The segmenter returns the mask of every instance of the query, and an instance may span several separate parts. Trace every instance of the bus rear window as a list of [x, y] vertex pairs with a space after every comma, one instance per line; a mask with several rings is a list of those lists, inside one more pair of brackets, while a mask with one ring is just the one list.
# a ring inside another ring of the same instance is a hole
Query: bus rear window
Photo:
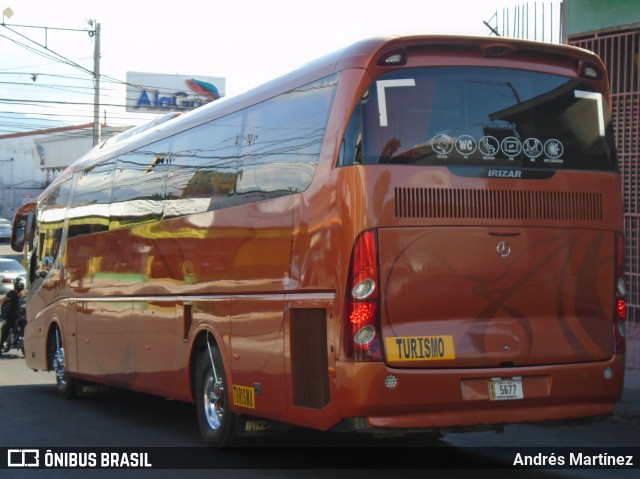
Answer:
[[360, 164], [396, 164], [489, 167], [493, 166], [524, 168], [598, 170], [613, 170], [617, 168], [611, 120], [605, 98], [588, 84], [571, 78], [516, 69], [477, 67], [426, 67], [396, 70], [377, 79], [363, 96], [352, 116], [346, 132], [340, 159], [341, 165]]

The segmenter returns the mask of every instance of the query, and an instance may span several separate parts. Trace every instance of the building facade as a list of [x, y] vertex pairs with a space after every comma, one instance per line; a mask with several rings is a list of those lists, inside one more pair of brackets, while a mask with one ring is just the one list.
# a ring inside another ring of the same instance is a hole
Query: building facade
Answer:
[[[63, 127], [10, 134], [0, 136], [0, 217], [12, 219], [18, 207], [27, 201], [38, 196], [60, 172], [91, 149], [93, 145], [93, 123]], [[102, 126], [102, 139], [108, 138], [129, 128]]]

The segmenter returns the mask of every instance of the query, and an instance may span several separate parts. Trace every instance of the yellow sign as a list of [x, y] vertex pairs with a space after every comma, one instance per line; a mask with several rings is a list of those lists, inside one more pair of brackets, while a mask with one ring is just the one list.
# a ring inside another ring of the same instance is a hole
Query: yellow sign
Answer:
[[233, 385], [233, 401], [234, 405], [244, 407], [255, 409], [255, 389], [251, 387], [247, 387], [243, 386]]
[[444, 360], [451, 360], [455, 359], [455, 354], [453, 336], [416, 336], [414, 337], [387, 337], [385, 340], [387, 359], [389, 361], [421, 361]]

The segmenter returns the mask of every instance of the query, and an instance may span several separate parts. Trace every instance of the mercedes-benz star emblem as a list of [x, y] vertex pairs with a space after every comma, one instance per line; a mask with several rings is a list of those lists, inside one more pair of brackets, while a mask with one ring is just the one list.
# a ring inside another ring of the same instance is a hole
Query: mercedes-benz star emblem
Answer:
[[506, 241], [502, 241], [497, 245], [496, 249], [497, 253], [502, 257], [506, 257], [510, 255], [511, 251], [511, 247], [509, 243]]

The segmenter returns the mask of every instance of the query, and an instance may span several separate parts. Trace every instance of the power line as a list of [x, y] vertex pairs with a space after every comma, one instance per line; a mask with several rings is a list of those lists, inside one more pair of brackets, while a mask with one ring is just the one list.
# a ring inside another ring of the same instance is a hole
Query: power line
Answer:
[[[29, 38], [17, 31], [9, 27], [12, 27], [10, 26], [21, 27], [51, 29], [55, 29], [51, 27], [29, 26], [25, 25], [9, 25], [4, 23], [1, 25], [13, 33], [36, 45], [41, 48], [45, 48], [46, 52], [40, 51], [9, 37], [2, 35], [1, 36], [11, 41], [17, 45], [40, 56], [72, 66], [93, 76], [94, 72], [79, 64], [71, 60], [51, 49], [47, 45], [43, 45]], [[66, 30], [73, 31], [72, 29], [64, 29]], [[75, 30], [78, 31], [88, 31], [86, 30]]]
[[[31, 72], [9, 71], [1, 71], [0, 75], [27, 75], [31, 81], [16, 82], [3, 80], [0, 84], [14, 86], [26, 92], [16, 98], [0, 98], [0, 104], [29, 108], [38, 108], [42, 110], [56, 110], [55, 113], [42, 113], [38, 115], [61, 119], [80, 118], [84, 121], [88, 115], [84, 110], [76, 109], [93, 105], [94, 109], [94, 145], [97, 141], [97, 136], [100, 123], [100, 109], [109, 108], [126, 109], [127, 104], [116, 101], [123, 96], [117, 88], [128, 87], [141, 91], [152, 90], [162, 94], [170, 94], [174, 92], [148, 85], [138, 85], [99, 73], [99, 54], [100, 24], [95, 23], [95, 30], [85, 30], [24, 25], [8, 25], [3, 23], [2, 26], [25, 41], [0, 34], [0, 38], [5, 38], [19, 47], [48, 60], [55, 64], [64, 64], [90, 74], [93, 78], [85, 78], [81, 76], [45, 73], [41, 72], [42, 64], [19, 68], [30, 68]], [[34, 28], [86, 32], [94, 37], [94, 70], [93, 71], [49, 48], [47, 44], [41, 44], [16, 31], [15, 28]], [[59, 92], [64, 95], [69, 94], [78, 96], [78, 101], [64, 100], [47, 98], [46, 93]], [[108, 103], [100, 103], [100, 80], [114, 88], [103, 88], [103, 97], [113, 99]], [[66, 84], [46, 83], [37, 81], [39, 77], [72, 81]], [[139, 115], [149, 115], [153, 119], [158, 113], [141, 112], [136, 114], [136, 122], [144, 120]], [[109, 112], [111, 119], [122, 119], [131, 123], [131, 116], [123, 117]], [[83, 101], [81, 96], [89, 94], [92, 89], [94, 94], [93, 102]], [[21, 126], [20, 122], [12, 122], [11, 126], [3, 123], [3, 128]], [[82, 85], [87, 81], [93, 81], [92, 87]], [[60, 106], [64, 106], [66, 111], [58, 112]], [[26, 128], [30, 125], [23, 123]], [[52, 122], [56, 120], [47, 119]]]
[[[69, 65], [86, 72], [93, 76], [94, 80], [94, 124], [93, 130], [94, 135], [93, 144], [97, 145], [100, 139], [100, 124], [99, 120], [100, 100], [100, 24], [93, 21], [91, 25], [96, 27], [91, 31], [84, 30], [89, 36], [94, 38], [94, 66], [92, 71], [58, 53], [50, 49], [47, 44], [43, 45], [29, 38], [13, 29], [3, 21], [2, 26], [6, 28], [16, 35], [42, 48], [46, 49], [46, 53], [43, 54], [20, 42], [15, 41], [16, 44], [28, 50], [50, 59], [56, 59], [61, 62]], [[60, 29], [53, 27], [47, 27], [20, 25], [15, 25], [15, 27], [42, 28], [47, 32], [50, 29], [73, 31], [80, 31], [76, 29]]]
[[[52, 100], [38, 100], [34, 101], [26, 99], [20, 99], [0, 98], [0, 103], [2, 102], [11, 103], [9, 104], [18, 103], [28, 105], [33, 105], [34, 103], [45, 104], [73, 105], [83, 105], [87, 106], [89, 105], [93, 105], [93, 103], [83, 102], [60, 101]], [[122, 107], [125, 105], [119, 104], [104, 104], [103, 102], [102, 106]]]
[[[24, 44], [4, 35], [0, 35], [0, 37], [4, 37], [22, 47], [27, 49], [40, 56], [73, 66], [79, 69], [89, 73], [93, 76], [103, 78], [122, 85], [144, 90], [146, 86], [133, 84], [106, 75], [102, 75], [98, 72], [93, 72], [56, 52], [32, 40], [9, 28], [11, 25], [1, 24], [6, 27], [11, 31], [34, 43], [42, 48], [46, 48], [48, 52], [52, 53], [57, 57], [53, 57], [44, 52], [38, 51]], [[58, 30], [81, 31], [87, 31], [89, 30], [65, 29], [58, 28]], [[32, 28], [53, 28], [51, 27], [37, 27], [33, 26]], [[95, 41], [99, 41], [98, 37]]]

